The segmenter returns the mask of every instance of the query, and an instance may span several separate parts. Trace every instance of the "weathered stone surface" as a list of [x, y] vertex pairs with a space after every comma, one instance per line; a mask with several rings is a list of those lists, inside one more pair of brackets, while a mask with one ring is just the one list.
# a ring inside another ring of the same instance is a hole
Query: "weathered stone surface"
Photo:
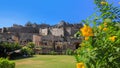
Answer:
[[[51, 51], [59, 52], [60, 53], [65, 52], [68, 48], [73, 50], [79, 45], [75, 43], [80, 43], [81, 41], [77, 39], [73, 38], [74, 34], [83, 26], [80, 24], [71, 24], [64, 22], [66, 21], [61, 21], [59, 24], [51, 26], [46, 24], [38, 24], [34, 23], [34, 24], [29, 23], [24, 26], [19, 25], [15, 24], [14, 23], [13, 27], [4, 28], [0, 29], [0, 42], [4, 41], [11, 42], [17, 42], [21, 44], [21, 45], [25, 45], [29, 42], [33, 42], [36, 46], [37, 49], [35, 50], [39, 53], [44, 52], [42, 53], [47, 53]], [[38, 48], [39, 46], [41, 49], [42, 50], [37, 50]], [[41, 52], [38, 52], [39, 51]]]

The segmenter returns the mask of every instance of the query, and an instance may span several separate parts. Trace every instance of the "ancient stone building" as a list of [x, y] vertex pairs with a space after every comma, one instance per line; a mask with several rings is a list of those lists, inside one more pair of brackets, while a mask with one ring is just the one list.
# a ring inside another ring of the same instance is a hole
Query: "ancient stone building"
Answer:
[[40, 35], [44, 35], [42, 36], [48, 35], [48, 30], [50, 29], [46, 28], [42, 28], [44, 29], [40, 28], [39, 31]]
[[[44, 47], [42, 51], [44, 52], [48, 52], [52, 50], [53, 51], [60, 53], [65, 52], [68, 48], [74, 50], [79, 46], [79, 44], [81, 41], [75, 38], [73, 38], [74, 34], [83, 26], [79, 24], [72, 24], [74, 25], [68, 24], [67, 24], [64, 22], [60, 22], [59, 24], [54, 26], [55, 27], [40, 28], [39, 31], [39, 36], [35, 36], [38, 38], [33, 38], [36, 40], [35, 44], [37, 45], [37, 43], [42, 43], [38, 46], [43, 46]], [[38, 40], [40, 40], [40, 41], [36, 41]]]
[[12, 35], [12, 40], [18, 43], [19, 43], [19, 37], [14, 35]]
[[60, 53], [64, 52], [69, 48], [73, 50], [76, 49], [76, 48], [81, 41], [75, 38], [73, 38], [74, 34], [83, 26], [80, 24], [70, 24], [63, 21], [59, 22], [61, 23], [52, 26], [45, 24], [40, 24], [42, 25], [36, 24], [30, 24], [32, 23], [27, 24], [24, 26], [14, 24], [12, 27], [2, 28], [0, 31], [1, 32], [0, 35], [0, 42], [2, 41], [6, 41], [17, 42], [21, 44], [21, 45], [25, 45], [29, 42], [33, 42], [36, 46], [35, 46], [36, 48], [40, 47], [41, 48], [40, 52], [41, 51], [40, 53], [48, 53], [52, 51], [54, 51]]
[[33, 35], [33, 43], [37, 46], [35, 47], [40, 47], [38, 46], [42, 45], [42, 38], [41, 40], [42, 36], [40, 35]]
[[39, 34], [44, 36], [48, 35], [59, 36], [64, 36], [62, 37], [67, 36], [72, 36], [83, 26], [80, 24], [74, 24], [70, 25], [72, 24], [67, 24], [64, 22], [60, 22], [59, 24], [52, 27], [46, 28], [40, 28], [39, 30]]

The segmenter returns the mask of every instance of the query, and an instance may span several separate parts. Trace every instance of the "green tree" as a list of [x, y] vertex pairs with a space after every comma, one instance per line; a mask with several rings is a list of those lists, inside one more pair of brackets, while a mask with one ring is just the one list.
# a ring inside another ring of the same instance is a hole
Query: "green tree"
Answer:
[[0, 53], [1, 57], [7, 57], [9, 53], [11, 53], [15, 51], [16, 50], [21, 49], [21, 46], [17, 43], [13, 43], [5, 42], [1, 42], [0, 45]]

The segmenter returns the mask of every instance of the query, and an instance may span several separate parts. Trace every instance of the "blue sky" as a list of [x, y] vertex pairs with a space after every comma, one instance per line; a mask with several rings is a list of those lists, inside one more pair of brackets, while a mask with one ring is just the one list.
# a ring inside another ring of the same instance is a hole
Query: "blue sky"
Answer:
[[[0, 27], [5, 27], [3, 26], [9, 27], [7, 26], [12, 26], [12, 24], [19, 24], [23, 25], [27, 22], [29, 21], [39, 23], [46, 23], [51, 25], [56, 24], [62, 20], [65, 20], [66, 22], [75, 23], [79, 22], [84, 19], [85, 19], [96, 11], [94, 10], [95, 6], [93, 0], [0, 0]], [[111, 0], [111, 2], [114, 1], [113, 2], [115, 1], [118, 5], [119, 0], [115, 0]]]

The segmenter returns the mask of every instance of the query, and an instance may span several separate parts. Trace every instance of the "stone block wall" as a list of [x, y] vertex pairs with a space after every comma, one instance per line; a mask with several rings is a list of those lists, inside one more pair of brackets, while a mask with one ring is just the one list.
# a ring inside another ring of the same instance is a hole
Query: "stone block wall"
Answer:
[[33, 42], [36, 46], [37, 47], [41, 45], [41, 42], [42, 40], [40, 35], [33, 35]]
[[45, 29], [40, 28], [39, 31], [40, 35], [44, 35], [42, 36], [48, 35], [48, 28], [43, 28]]
[[51, 35], [58, 36], [64, 36], [64, 28], [63, 27], [61, 28], [53, 28], [49, 31], [53, 34]]

